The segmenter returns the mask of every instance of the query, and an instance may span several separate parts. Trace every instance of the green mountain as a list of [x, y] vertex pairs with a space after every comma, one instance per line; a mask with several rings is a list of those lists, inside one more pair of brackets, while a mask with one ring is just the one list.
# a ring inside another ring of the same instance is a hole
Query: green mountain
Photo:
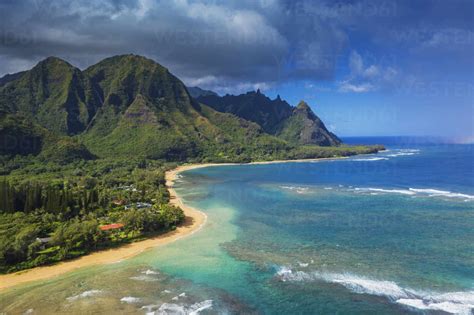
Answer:
[[[228, 117], [209, 108], [204, 108], [191, 98], [184, 84], [165, 68], [149, 59], [133, 55], [126, 55], [108, 58], [84, 71], [103, 101], [102, 105], [98, 110], [83, 136], [84, 142], [91, 151], [101, 157], [135, 154], [154, 159], [181, 160], [192, 157], [199, 158], [211, 156], [224, 157], [230, 153], [238, 154], [235, 148], [244, 146], [256, 148], [262, 131], [255, 124], [243, 123], [234, 117]], [[281, 140], [272, 137], [267, 140], [282, 145]], [[230, 130], [229, 125], [240, 125], [240, 130]]]
[[265, 132], [283, 139], [292, 144], [305, 145], [310, 144], [324, 146], [333, 146], [342, 144], [340, 139], [332, 133], [328, 131], [323, 122], [319, 119], [305, 102], [301, 102], [297, 107], [293, 107], [278, 96], [275, 100], [272, 100], [258, 90], [255, 92], [250, 92], [236, 96], [232, 95], [227, 95], [220, 97], [217, 95], [206, 95], [197, 97], [196, 100], [213, 108], [218, 111], [230, 113], [259, 124]]
[[30, 70], [4, 78], [0, 87], [0, 140], [3, 144], [0, 149], [0, 155], [33, 155], [48, 161], [67, 162], [78, 159], [130, 157], [156, 159], [171, 161], [243, 161], [326, 156], [354, 154], [360, 151], [344, 147], [339, 150], [325, 150], [313, 144], [328, 146], [340, 144], [339, 139], [327, 130], [319, 119], [305, 103], [294, 108], [279, 98], [271, 100], [258, 91], [238, 96], [219, 96], [207, 92], [196, 101], [182, 82], [162, 66], [152, 60], [137, 55], [122, 55], [105, 59], [83, 71], [58, 58], [52, 57], [43, 60]]
[[[41, 155], [52, 158], [56, 151], [59, 156], [110, 157], [130, 156], [170, 160], [199, 159], [207, 158], [223, 160], [231, 158], [235, 160], [241, 155], [258, 157], [269, 152], [270, 148], [288, 149], [288, 145], [283, 141], [264, 133], [258, 125], [230, 115], [217, 112], [193, 100], [183, 83], [165, 68], [150, 59], [134, 55], [125, 55], [108, 58], [82, 72], [61, 59], [51, 57], [42, 61], [32, 69], [14, 77], [0, 87], [0, 139], [10, 140], [16, 137], [15, 142], [32, 144], [25, 146], [6, 145], [1, 154]], [[63, 144], [55, 150], [49, 150], [54, 144]]]

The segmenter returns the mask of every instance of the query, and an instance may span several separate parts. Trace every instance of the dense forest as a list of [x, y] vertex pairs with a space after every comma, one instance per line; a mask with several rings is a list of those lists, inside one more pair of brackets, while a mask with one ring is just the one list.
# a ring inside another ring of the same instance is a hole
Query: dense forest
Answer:
[[[150, 235], [174, 229], [185, 218], [182, 210], [169, 204], [169, 195], [165, 185], [164, 170], [174, 165], [165, 165], [151, 161], [128, 161], [81, 161], [66, 165], [45, 166], [40, 163], [31, 163], [27, 169], [18, 169], [0, 180], [0, 272], [9, 272], [80, 256], [91, 251], [113, 246], [141, 239]], [[124, 226], [119, 229], [101, 230], [101, 227], [118, 223]]]

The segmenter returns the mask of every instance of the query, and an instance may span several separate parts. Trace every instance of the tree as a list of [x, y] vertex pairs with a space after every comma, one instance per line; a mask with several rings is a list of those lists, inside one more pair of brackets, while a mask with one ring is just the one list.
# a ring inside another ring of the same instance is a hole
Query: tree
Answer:
[[12, 248], [18, 261], [24, 260], [24, 259], [28, 258], [28, 254], [32, 255], [28, 251], [29, 247], [35, 240], [38, 236], [39, 230], [39, 226], [36, 224], [32, 225], [27, 225], [20, 230], [16, 235], [12, 244]]

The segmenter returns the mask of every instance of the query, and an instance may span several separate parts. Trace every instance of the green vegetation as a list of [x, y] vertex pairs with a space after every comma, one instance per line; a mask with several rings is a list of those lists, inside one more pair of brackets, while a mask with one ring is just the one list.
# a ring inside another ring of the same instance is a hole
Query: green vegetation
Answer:
[[[168, 204], [169, 198], [164, 179], [164, 170], [172, 165], [165, 166], [153, 161], [81, 161], [67, 165], [34, 163], [11, 172], [9, 176], [4, 176], [0, 183], [0, 272], [9, 272], [80, 256], [94, 250], [114, 246], [173, 229], [185, 219], [182, 210]], [[124, 228], [103, 231], [98, 227], [114, 223], [122, 223]]]
[[221, 98], [209, 92], [197, 91], [204, 97], [217, 99], [219, 106], [203, 101], [199, 103], [191, 97], [183, 83], [165, 68], [149, 59], [133, 55], [123, 55], [106, 59], [83, 71], [58, 58], [51, 57], [41, 62], [32, 69], [0, 80], [0, 272], [9, 272], [80, 256], [92, 251], [121, 244], [173, 229], [184, 220], [183, 210], [169, 204], [169, 196], [164, 179], [165, 171], [180, 163], [269, 161], [274, 160], [331, 157], [374, 153], [383, 148], [376, 146], [340, 146], [340, 140], [326, 129], [321, 121], [305, 103], [294, 108], [279, 98], [272, 101], [259, 92]]

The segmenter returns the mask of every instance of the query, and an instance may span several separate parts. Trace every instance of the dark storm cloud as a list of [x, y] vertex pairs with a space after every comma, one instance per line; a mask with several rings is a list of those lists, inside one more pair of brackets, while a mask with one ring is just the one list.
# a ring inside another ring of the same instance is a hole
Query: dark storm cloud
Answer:
[[[373, 39], [386, 44], [403, 43], [411, 47], [432, 48], [449, 39], [454, 32], [472, 44], [472, 10], [472, 4], [467, 1], [414, 1], [356, 1], [344, 2], [322, 1], [280, 1], [276, 0], [206, 1], [176, 0], [95, 1], [91, 0], [71, 1], [30, 0], [26, 1], [0, 1], [0, 74], [22, 70], [51, 55], [59, 56], [82, 68], [113, 54], [134, 53], [148, 56], [166, 66], [189, 84], [197, 84], [210, 88], [238, 90], [292, 80], [320, 80], [333, 78], [337, 65], [350, 48], [352, 34], [361, 32], [363, 40]], [[444, 11], [451, 15], [442, 24], [438, 22]], [[423, 35], [418, 34], [421, 22], [426, 27]], [[419, 36], [423, 36], [423, 41], [419, 42]]]

